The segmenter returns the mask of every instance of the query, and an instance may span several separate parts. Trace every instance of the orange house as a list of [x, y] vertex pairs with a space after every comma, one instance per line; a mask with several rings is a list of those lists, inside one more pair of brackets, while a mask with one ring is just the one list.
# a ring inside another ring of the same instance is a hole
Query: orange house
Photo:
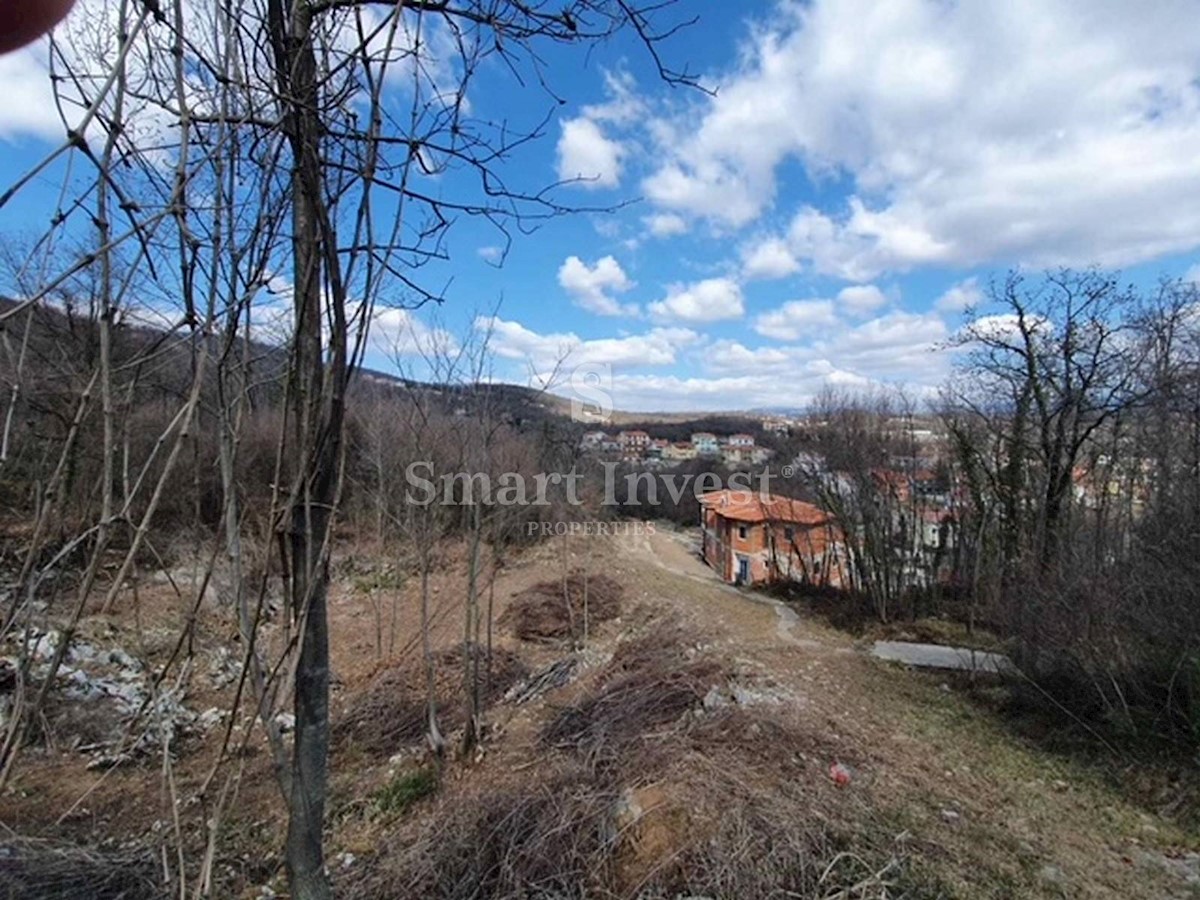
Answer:
[[813, 504], [789, 498], [762, 495], [748, 490], [722, 490], [704, 494], [699, 498], [701, 506], [702, 558], [728, 582], [738, 584], [755, 584], [783, 580], [807, 581], [814, 584], [839, 586], [849, 581], [844, 570], [847, 558], [840, 532], [832, 516]]

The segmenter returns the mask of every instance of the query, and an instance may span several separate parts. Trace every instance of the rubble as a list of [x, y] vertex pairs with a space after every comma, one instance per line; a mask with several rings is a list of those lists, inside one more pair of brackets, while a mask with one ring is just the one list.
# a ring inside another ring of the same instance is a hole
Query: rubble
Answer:
[[506, 692], [503, 698], [505, 702], [512, 702], [519, 705], [533, 700], [554, 689], [571, 682], [580, 661], [577, 656], [570, 656], [557, 661], [526, 679], [517, 683]]
[[[104, 648], [76, 637], [66, 651], [55, 675], [55, 691], [50, 695], [56, 706], [59, 718], [73, 726], [86, 720], [89, 727], [75, 732], [76, 750], [95, 755], [89, 767], [107, 766], [129, 762], [165, 745], [173, 746], [184, 733], [203, 732], [220, 722], [226, 713], [215, 708], [198, 715], [184, 705], [190, 672], [186, 665], [179, 670], [171, 684], [154, 685], [154, 674], [144, 663], [119, 646]], [[52, 661], [64, 637], [59, 631], [30, 629], [9, 639], [14, 651], [26, 646], [30, 661], [27, 677], [36, 682], [49, 677]], [[0, 656], [0, 671], [10, 671], [15, 676], [20, 664], [18, 656]], [[0, 719], [7, 710], [7, 696], [0, 696]]]

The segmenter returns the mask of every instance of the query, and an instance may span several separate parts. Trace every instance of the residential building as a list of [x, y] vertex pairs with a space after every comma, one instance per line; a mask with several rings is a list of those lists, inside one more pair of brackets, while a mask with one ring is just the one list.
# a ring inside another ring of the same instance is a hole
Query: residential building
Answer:
[[720, 444], [716, 435], [711, 433], [703, 432], [691, 434], [691, 443], [695, 450], [696, 456], [719, 456], [721, 451]]
[[605, 431], [590, 431], [584, 433], [581, 439], [580, 445], [582, 449], [589, 450], [595, 450], [600, 449], [609, 438]]
[[644, 458], [652, 440], [647, 432], [638, 430], [622, 431], [616, 436], [620, 447], [621, 459], [628, 462], [635, 462]]
[[693, 445], [689, 442], [677, 442], [669, 445], [664, 451], [663, 454], [664, 459], [676, 461], [684, 461], [696, 458], [696, 451]]
[[702, 559], [726, 581], [739, 584], [753, 584], [784, 580], [806, 581], [814, 584], [839, 586], [848, 582], [848, 559], [840, 531], [833, 517], [813, 504], [773, 495], [764, 496], [749, 490], [720, 490], [701, 495]]

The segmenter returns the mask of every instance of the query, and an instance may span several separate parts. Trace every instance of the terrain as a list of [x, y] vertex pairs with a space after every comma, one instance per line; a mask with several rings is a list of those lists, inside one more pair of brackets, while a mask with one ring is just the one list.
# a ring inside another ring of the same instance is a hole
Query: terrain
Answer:
[[[334, 681], [329, 863], [339, 895], [358, 897], [678, 896], [952, 897], [1190, 897], [1200, 895], [1200, 834], [1166, 794], [1155, 803], [1120, 787], [1109, 770], [1047, 753], [944, 680], [872, 660], [847, 635], [771, 599], [720, 583], [695, 556], [690, 533], [650, 526], [568, 544], [555, 540], [527, 550], [499, 571], [495, 583], [495, 679], [484, 742], [467, 757], [433, 761], [421, 737], [419, 614], [415, 585], [365, 550], [337, 554], [330, 606]], [[193, 869], [206, 851], [206, 823], [222, 833], [210, 875], [219, 895], [268, 896], [285, 890], [278, 848], [285, 820], [260, 727], [221, 717], [238, 683], [219, 674], [233, 647], [228, 614], [213, 597], [201, 606], [181, 701], [191, 711], [215, 710], [181, 725], [173, 763], [113, 762], [81, 745], [60, 722], [53, 745], [29, 750], [0, 802], [0, 820], [14, 836], [0, 861], [0, 886], [14, 896], [147, 896], [161, 867], [181, 864], [146, 851], [163, 832], [177, 832]], [[165, 642], [189, 607], [183, 566], [104, 616], [88, 616], [81, 633], [93, 646], [122, 649], [150, 666], [174, 650]], [[574, 649], [565, 640], [517, 638], [511, 609], [568, 570], [619, 585], [620, 600]], [[462, 577], [450, 552], [432, 585], [431, 636], [444, 682], [443, 729], [456, 725]], [[105, 877], [123, 886], [137, 872], [138, 894], [96, 889]], [[232, 766], [215, 767], [225, 737], [234, 745]], [[396, 613], [394, 645], [375, 625]], [[103, 712], [86, 705], [72, 711], [78, 723]]]

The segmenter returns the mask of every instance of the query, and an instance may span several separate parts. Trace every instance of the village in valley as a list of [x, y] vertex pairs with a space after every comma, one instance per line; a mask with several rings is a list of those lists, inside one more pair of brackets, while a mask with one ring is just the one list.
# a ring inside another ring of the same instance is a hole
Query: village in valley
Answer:
[[772, 458], [774, 451], [766, 447], [756, 446], [754, 435], [743, 433], [719, 436], [710, 432], [693, 432], [689, 440], [673, 441], [666, 438], [655, 437], [643, 430], [623, 430], [613, 434], [600, 430], [586, 431], [579, 444], [582, 450], [594, 452], [602, 457], [653, 468], [697, 459], [719, 461], [730, 467], [763, 464]]
[[[770, 473], [769, 488], [743, 486], [700, 493], [697, 554], [729, 583], [762, 585], [790, 581], [821, 587], [861, 589], [853, 556], [864, 551], [865, 529], [886, 520], [885, 552], [894, 557], [899, 587], [925, 589], [953, 584], [956, 511], [967, 495], [949, 463], [948, 437], [934, 419], [918, 421], [900, 416], [881, 423], [883, 437], [895, 452], [859, 471], [834, 468], [816, 448], [821, 442], [792, 439], [818, 435], [831, 424], [814, 418], [773, 416], [751, 421], [770, 446], [761, 445], [753, 434], [744, 431], [725, 434], [694, 430], [686, 440], [672, 440], [639, 428], [615, 431], [587, 430], [580, 439], [581, 451], [598, 459], [643, 471], [702, 470], [704, 463], [723, 472]], [[849, 505], [869, 502], [877, 513], [869, 527], [857, 512], [851, 517]]]

